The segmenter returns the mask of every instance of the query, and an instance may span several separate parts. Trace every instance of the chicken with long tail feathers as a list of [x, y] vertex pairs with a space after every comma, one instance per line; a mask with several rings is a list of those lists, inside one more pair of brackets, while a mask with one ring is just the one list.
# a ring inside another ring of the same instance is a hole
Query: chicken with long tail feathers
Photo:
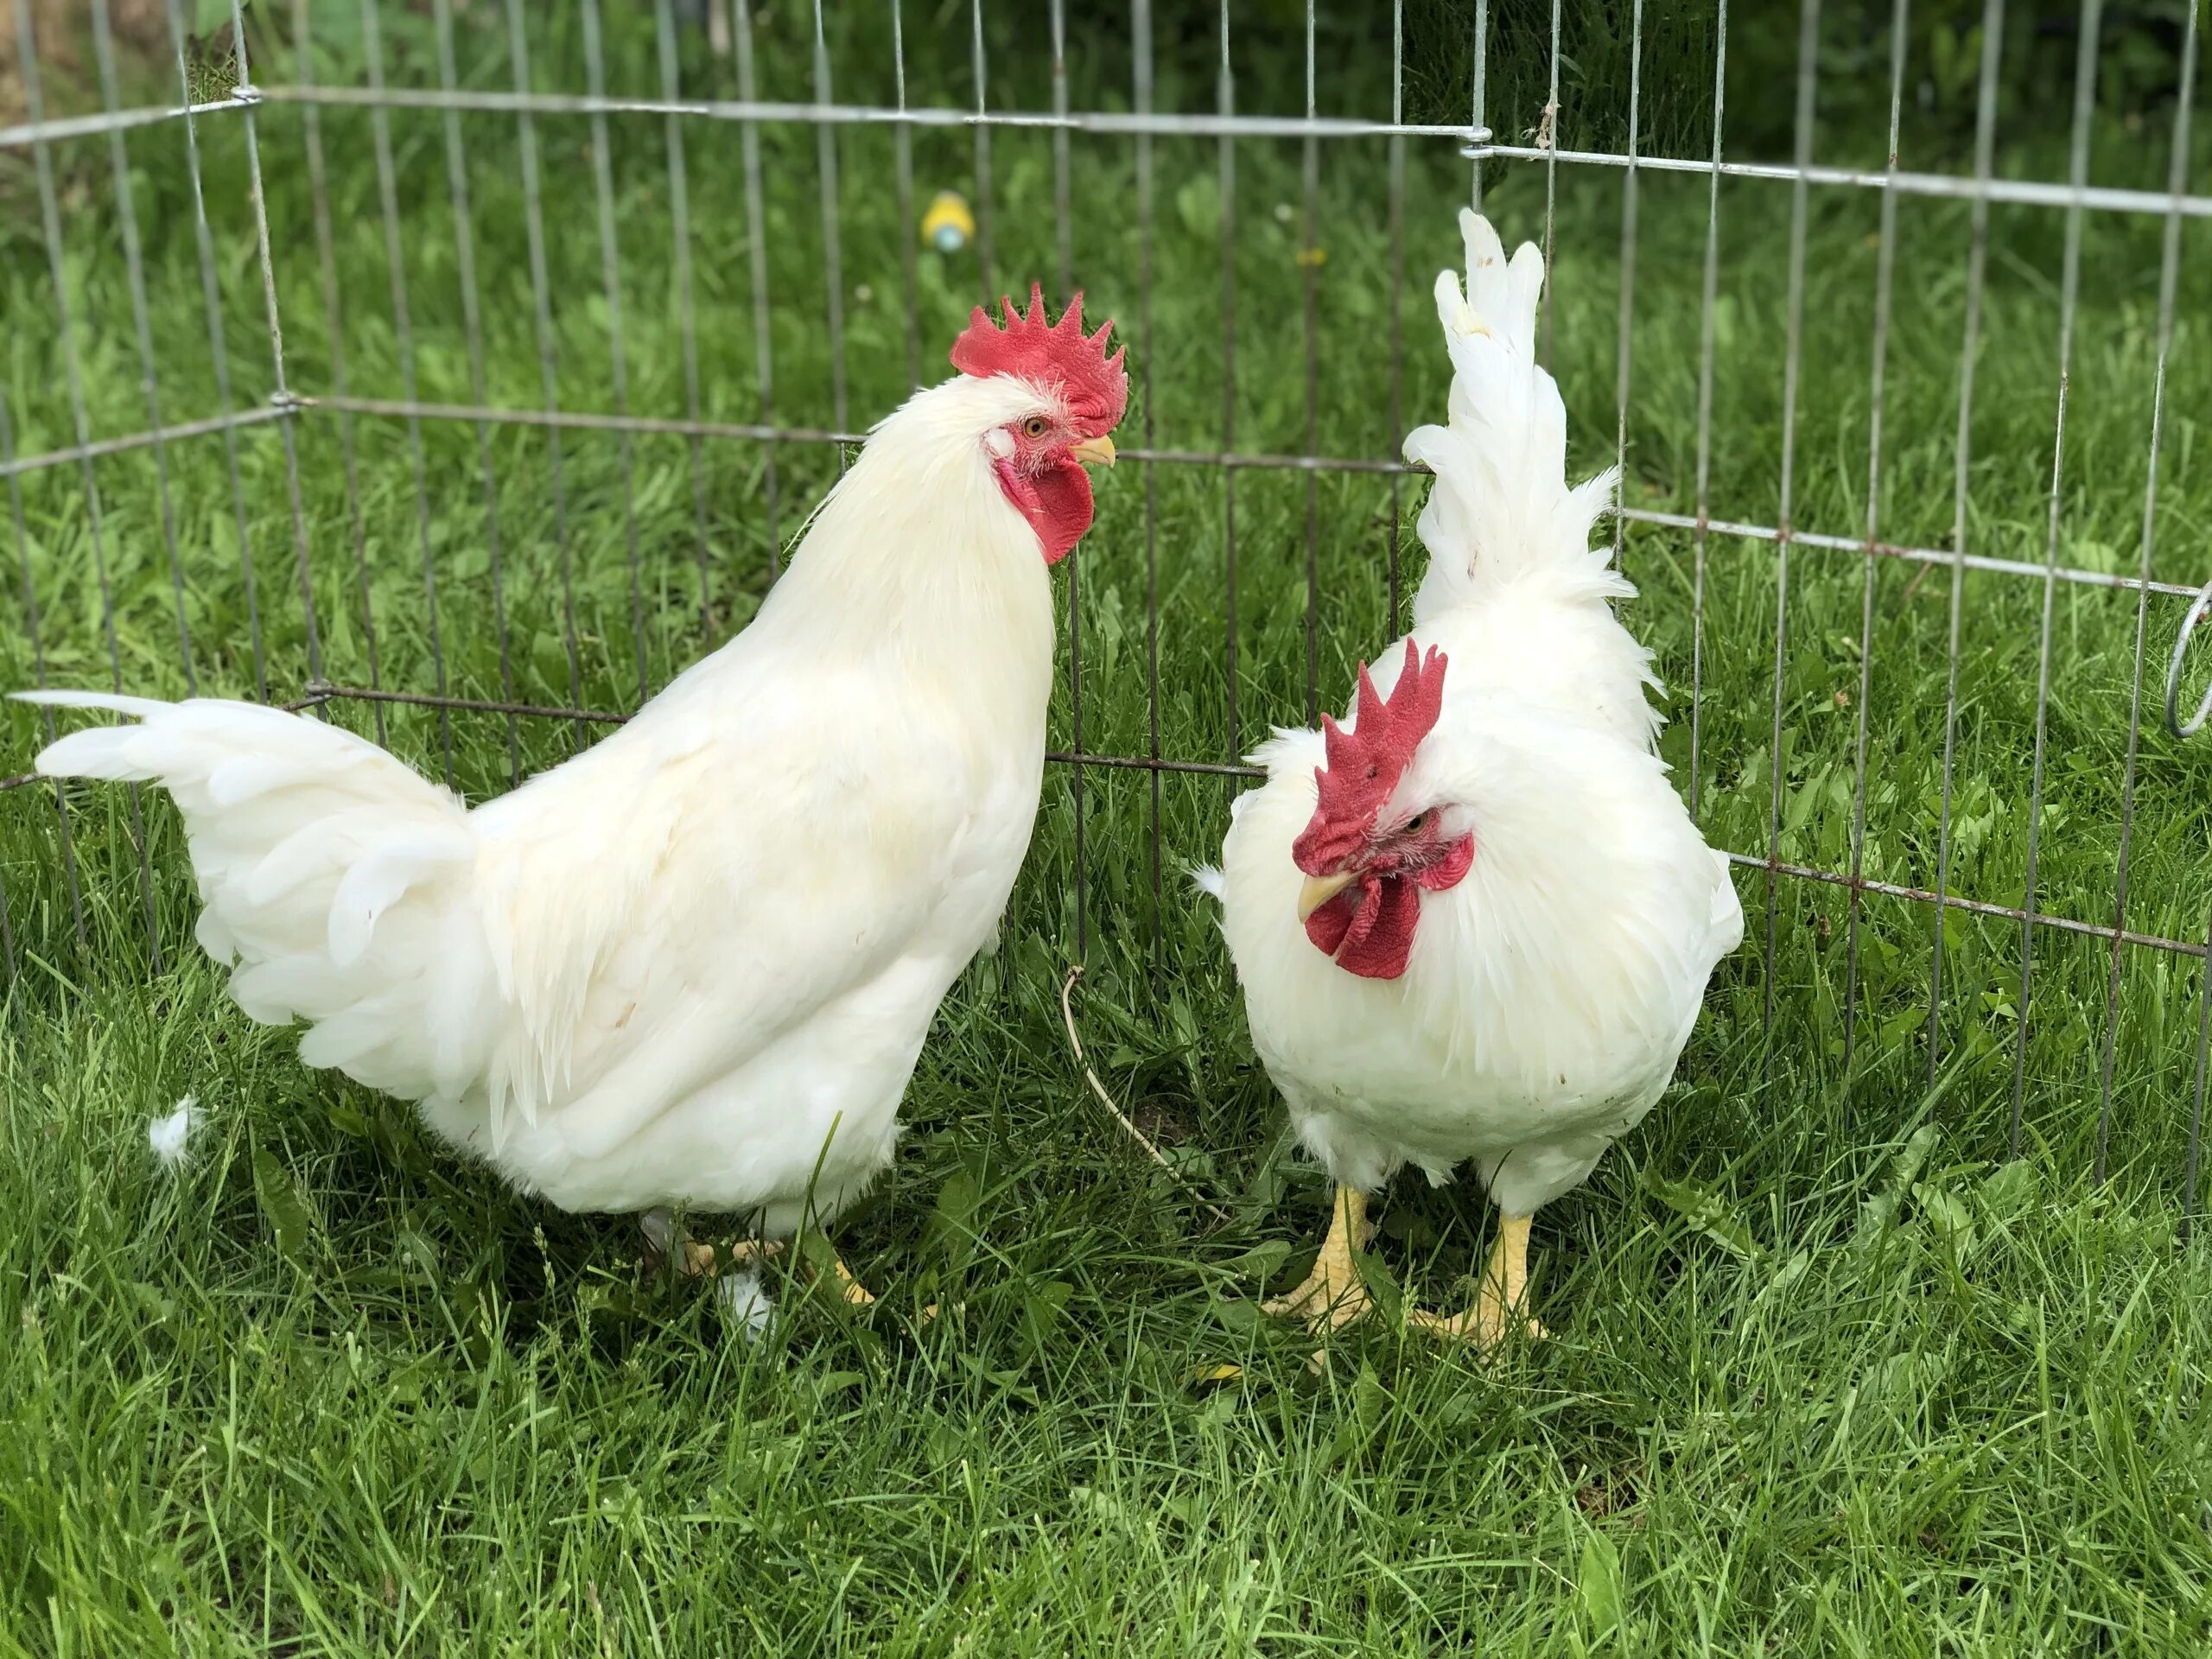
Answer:
[[1048, 566], [1067, 555], [1093, 520], [1087, 463], [1110, 463], [1128, 389], [1122, 354], [1082, 328], [1080, 297], [1052, 325], [1034, 289], [1029, 312], [976, 313], [950, 353], [958, 373], [885, 418], [826, 499], [753, 621], [596, 747], [473, 810], [389, 753], [332, 724], [251, 703], [36, 691], [29, 701], [113, 711], [137, 722], [67, 734], [37, 757], [44, 775], [159, 782], [181, 809], [203, 905], [197, 934], [250, 1017], [278, 1026], [305, 1020], [302, 1058], [412, 1103], [442, 1138], [565, 1210], [628, 1211], [677, 1204], [747, 1217], [768, 1238], [836, 1214], [890, 1161], [899, 1103], [942, 995], [995, 929], [1022, 860], [1039, 799], [1054, 636]]
[[1256, 1050], [1286, 1099], [1297, 1135], [1337, 1184], [1332, 1225], [1310, 1278], [1268, 1308], [1325, 1326], [1348, 1323], [1370, 1306], [1353, 1254], [1364, 1245], [1367, 1196], [1408, 1163], [1440, 1185], [1470, 1161], [1502, 1218], [1473, 1307], [1455, 1315], [1414, 1313], [1420, 1327], [1490, 1344], [1514, 1329], [1541, 1334], [1526, 1309], [1527, 1247], [1534, 1211], [1585, 1180], [1612, 1141], [1637, 1125], [1667, 1086], [1717, 961], [1740, 943], [1743, 919], [1724, 857], [1704, 842], [1657, 759], [1649, 656], [1612, 613], [1635, 591], [1590, 538], [1617, 481], [1611, 472], [1571, 490], [1565, 482], [1565, 412], [1555, 383], [1535, 359], [1542, 257], [1524, 245], [1510, 262], [1488, 221], [1463, 212], [1467, 286], [1443, 272], [1435, 292], [1454, 372], [1447, 424], [1416, 429], [1404, 449], [1436, 475], [1418, 527], [1431, 554], [1410, 636], [1360, 673], [1351, 717], [1319, 731], [1280, 732], [1253, 757], [1268, 780], [1236, 801], [1219, 869], [1200, 878], [1218, 896]]

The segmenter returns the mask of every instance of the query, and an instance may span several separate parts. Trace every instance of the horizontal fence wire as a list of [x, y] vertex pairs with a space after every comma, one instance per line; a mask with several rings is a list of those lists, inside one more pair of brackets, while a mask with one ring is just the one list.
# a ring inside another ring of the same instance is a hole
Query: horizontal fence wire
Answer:
[[923, 105], [887, 106], [746, 99], [692, 99], [454, 88], [356, 86], [298, 82], [238, 86], [230, 97], [184, 106], [135, 109], [0, 127], [0, 149], [21, 148], [273, 103], [556, 116], [682, 118], [724, 122], [1063, 131], [1098, 136], [1338, 140], [1424, 137], [1459, 140], [1465, 159], [1691, 174], [1892, 192], [1904, 195], [2120, 213], [2212, 218], [2212, 196], [2053, 181], [1790, 163], [1755, 162], [1495, 143], [1484, 126], [1331, 117], [1190, 112], [976, 111]]
[[0, 478], [11, 478], [59, 466], [125, 453], [149, 447], [158, 448], [192, 438], [264, 425], [297, 412], [299, 401], [289, 397], [283, 401], [211, 417], [154, 427], [138, 432], [0, 460]]
[[724, 122], [957, 129], [1054, 130], [1098, 136], [1338, 140], [1424, 137], [1459, 140], [1465, 159], [1694, 174], [1893, 192], [1904, 195], [2158, 215], [2177, 211], [2189, 218], [2212, 218], [2212, 196], [2056, 182], [1806, 164], [1751, 162], [1496, 143], [1484, 126], [1331, 117], [1117, 111], [976, 111], [911, 105], [903, 107], [754, 99], [685, 99], [459, 88], [370, 87], [299, 82], [238, 86], [231, 97], [188, 106], [141, 109], [0, 127], [0, 149], [103, 134], [114, 128], [143, 126], [194, 115], [249, 110], [264, 103], [558, 116], [684, 118]]
[[[295, 390], [271, 400], [271, 406], [0, 461], [0, 479], [190, 437], [259, 427], [307, 410], [401, 421], [436, 421], [778, 443], [853, 446], [865, 442], [868, 434], [858, 429], [636, 415], [554, 408], [537, 409], [365, 397], [341, 392], [303, 393]], [[2201, 601], [2197, 614], [2212, 614], [2212, 599], [2201, 588], [2124, 574], [1867, 539], [1866, 536], [1815, 531], [1625, 506], [1615, 510], [1625, 523], [1828, 551], [2040, 580], [2050, 575], [2062, 583]], [[1427, 466], [1385, 458], [1132, 446], [1116, 448], [1117, 461], [1229, 470], [1385, 475], [1427, 475]]]
[[[1738, 867], [1881, 897], [1891, 898], [2189, 957], [2203, 958], [2212, 952], [2204, 941], [2180, 939], [1884, 880], [1796, 862], [1731, 851], [1725, 855]], [[435, 695], [315, 682], [279, 706], [295, 713], [342, 701], [453, 712], [617, 726], [628, 722], [631, 715], [597, 709]], [[1249, 765], [1057, 750], [1047, 752], [1046, 759], [1058, 764], [1258, 780], [1267, 776], [1263, 769]], [[0, 791], [48, 782], [34, 772], [0, 778]]]
[[1549, 149], [1477, 142], [1463, 152], [1472, 160], [1500, 159], [1688, 174], [1713, 174], [1724, 177], [1858, 188], [1912, 196], [2061, 208], [2076, 206], [2093, 211], [2161, 215], [2177, 209], [2188, 218], [2212, 217], [2212, 197], [2186, 194], [2177, 198], [2162, 192], [2043, 181], [1835, 167], [1807, 162], [1802, 165], [1717, 162], [1694, 158]]
[[249, 86], [240, 86], [228, 97], [185, 105], [108, 110], [82, 116], [35, 119], [0, 127], [0, 149], [18, 149], [154, 126], [194, 117], [245, 109], [261, 100], [259, 93]]

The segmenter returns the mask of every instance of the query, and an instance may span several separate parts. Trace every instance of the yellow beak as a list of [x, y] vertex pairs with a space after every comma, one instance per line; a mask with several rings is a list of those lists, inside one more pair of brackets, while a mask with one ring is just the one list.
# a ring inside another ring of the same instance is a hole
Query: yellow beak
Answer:
[[1071, 447], [1070, 454], [1079, 462], [1087, 465], [1096, 463], [1111, 467], [1115, 462], [1116, 452], [1111, 439], [1103, 435], [1080, 441]]
[[1346, 871], [1330, 874], [1307, 877], [1300, 887], [1296, 910], [1301, 925], [1317, 910], [1357, 879], [1357, 873]]

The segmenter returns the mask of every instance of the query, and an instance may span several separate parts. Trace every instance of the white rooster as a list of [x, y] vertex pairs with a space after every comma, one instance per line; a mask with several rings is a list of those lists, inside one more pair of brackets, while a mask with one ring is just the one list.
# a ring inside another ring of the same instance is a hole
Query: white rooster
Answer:
[[1565, 483], [1565, 416], [1556, 385], [1534, 357], [1542, 256], [1524, 245], [1509, 264], [1488, 221], [1463, 212], [1468, 291], [1447, 270], [1435, 289], [1454, 372], [1447, 426], [1416, 429], [1404, 451], [1436, 474], [1419, 527], [1432, 558], [1415, 603], [1416, 628], [1373, 677], [1363, 665], [1352, 719], [1321, 731], [1280, 732], [1253, 757], [1269, 779], [1236, 801], [1218, 875], [1202, 878], [1219, 895], [1255, 1048], [1286, 1098], [1299, 1137], [1338, 1183], [1332, 1224], [1311, 1277], [1268, 1310], [1341, 1325], [1369, 1307], [1352, 1255], [1364, 1242], [1366, 1195], [1408, 1163], [1440, 1185], [1471, 1159], [1503, 1221], [1474, 1307], [1455, 1317], [1415, 1313], [1422, 1328], [1491, 1344], [1514, 1325], [1540, 1334], [1525, 1311], [1526, 1251], [1532, 1213], [1579, 1183], [1660, 1096], [1695, 1020], [1710, 970], [1741, 939], [1742, 917], [1724, 859], [1705, 844], [1656, 759], [1649, 653], [1615, 620], [1611, 604], [1635, 592], [1589, 539], [1616, 481], [1611, 471], [1571, 491]]
[[598, 746], [474, 810], [380, 748], [322, 721], [233, 701], [160, 702], [60, 690], [23, 694], [32, 702], [113, 710], [140, 722], [68, 734], [37, 757], [45, 775], [158, 781], [182, 810], [204, 907], [197, 932], [248, 1015], [274, 1025], [308, 1020], [302, 1058], [410, 1102], [443, 1139], [565, 1210], [627, 1211], [676, 1203], [751, 1217], [766, 1237], [836, 1214], [892, 1158], [899, 1104], [942, 995], [994, 931], [1025, 854], [1039, 797], [1055, 631], [1047, 566], [1068, 554], [1093, 518], [1086, 462], [1110, 463], [1128, 390], [1122, 354], [1083, 331], [1079, 299], [1052, 326], [1034, 290], [1029, 313], [975, 314], [950, 354], [960, 373], [885, 418], [826, 499], [754, 620]]

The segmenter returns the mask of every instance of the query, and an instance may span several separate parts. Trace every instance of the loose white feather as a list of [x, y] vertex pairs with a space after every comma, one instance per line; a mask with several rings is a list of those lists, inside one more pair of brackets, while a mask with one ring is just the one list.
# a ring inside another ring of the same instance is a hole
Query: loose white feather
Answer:
[[757, 1270], [748, 1268], [721, 1276], [715, 1282], [716, 1294], [726, 1318], [751, 1342], [757, 1344], [766, 1334], [774, 1312], [773, 1306]]
[[198, 1122], [196, 1096], [188, 1093], [181, 1097], [172, 1112], [149, 1121], [148, 1135], [149, 1144], [159, 1165], [172, 1174], [181, 1169], [187, 1156], [188, 1141]]

